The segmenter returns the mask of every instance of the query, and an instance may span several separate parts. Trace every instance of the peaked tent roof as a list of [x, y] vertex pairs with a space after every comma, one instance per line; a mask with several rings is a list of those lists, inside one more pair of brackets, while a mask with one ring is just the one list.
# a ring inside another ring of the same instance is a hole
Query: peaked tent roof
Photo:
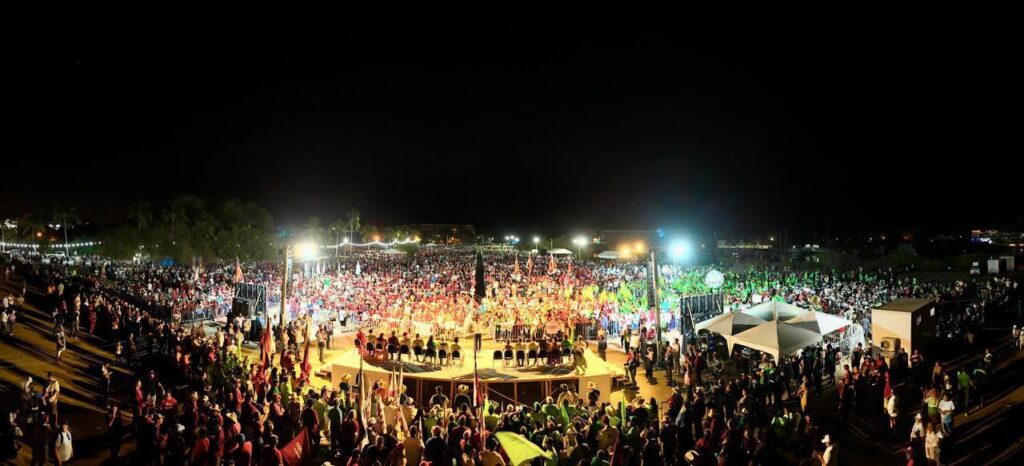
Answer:
[[572, 252], [566, 249], [562, 248], [554, 248], [556, 249], [551, 249], [547, 251], [548, 254], [555, 255], [570, 255], [573, 253]]
[[783, 322], [773, 320], [732, 336], [730, 344], [738, 344], [770, 354], [778, 361], [781, 355], [788, 355], [813, 344], [821, 341], [821, 335], [813, 331]]
[[850, 320], [834, 315], [817, 311], [809, 311], [806, 313], [788, 320], [785, 323], [796, 326], [819, 333], [820, 335], [824, 335], [853, 324]]
[[778, 320], [785, 321], [799, 316], [809, 311], [798, 306], [782, 302], [774, 301], [769, 301], [740, 312], [755, 316], [767, 321]]
[[730, 336], [749, 329], [749, 327], [756, 326], [765, 323], [766, 321], [756, 316], [740, 312], [727, 312], [699, 323], [695, 326], [696, 330], [707, 330], [725, 336]]

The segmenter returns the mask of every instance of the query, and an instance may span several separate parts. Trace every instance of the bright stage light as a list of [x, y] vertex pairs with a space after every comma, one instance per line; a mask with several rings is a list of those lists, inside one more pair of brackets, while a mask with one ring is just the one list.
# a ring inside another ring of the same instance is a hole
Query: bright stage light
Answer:
[[300, 244], [295, 245], [296, 256], [303, 260], [309, 260], [315, 258], [317, 254], [317, 245], [310, 241], [299, 243]]
[[669, 248], [669, 254], [672, 259], [677, 261], [686, 260], [692, 255], [693, 249], [687, 241], [683, 240], [677, 240], [672, 242]]
[[639, 241], [635, 243], [634, 248], [634, 252], [637, 254], [642, 254], [646, 252], [646, 246], [643, 242]]

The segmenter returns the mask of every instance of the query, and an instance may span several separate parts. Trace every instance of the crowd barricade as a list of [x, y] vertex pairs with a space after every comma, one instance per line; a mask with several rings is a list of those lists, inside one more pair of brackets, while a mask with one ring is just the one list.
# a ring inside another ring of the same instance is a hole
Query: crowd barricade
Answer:
[[597, 322], [577, 322], [575, 325], [575, 334], [577, 338], [582, 338], [586, 340], [597, 340], [598, 325], [599, 326]]
[[535, 339], [533, 327], [527, 324], [504, 324], [500, 323], [494, 326], [494, 339], [498, 341], [512, 340], [517, 341], [524, 339], [531, 340]]

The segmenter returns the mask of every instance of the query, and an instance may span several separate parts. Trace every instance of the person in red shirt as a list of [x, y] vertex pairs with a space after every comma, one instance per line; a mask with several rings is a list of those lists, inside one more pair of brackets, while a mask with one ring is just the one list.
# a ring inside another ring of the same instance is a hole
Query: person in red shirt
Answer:
[[135, 415], [141, 415], [143, 406], [144, 406], [145, 396], [142, 389], [142, 383], [141, 379], [137, 381], [135, 388]]
[[267, 443], [264, 447], [261, 455], [262, 461], [262, 466], [284, 466], [282, 452], [277, 448], [278, 438], [276, 435], [271, 435]]
[[198, 432], [197, 439], [192, 449], [191, 465], [196, 466], [209, 466], [211, 457], [210, 442], [205, 428], [201, 427]]
[[235, 466], [250, 466], [252, 462], [252, 442], [247, 440], [244, 435], [238, 433], [236, 442], [237, 444], [231, 453]]

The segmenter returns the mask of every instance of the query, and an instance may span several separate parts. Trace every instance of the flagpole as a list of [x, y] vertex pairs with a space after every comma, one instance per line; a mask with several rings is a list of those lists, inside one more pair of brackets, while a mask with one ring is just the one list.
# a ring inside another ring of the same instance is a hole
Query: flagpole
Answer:
[[648, 304], [654, 308], [656, 331], [656, 353], [655, 357], [657, 362], [661, 356], [661, 348], [662, 336], [660, 312], [660, 308], [658, 300], [657, 269], [655, 256], [656, 252], [652, 249], [651, 254], [651, 262], [650, 260], [652, 274], [651, 278], [652, 282], [652, 292], [651, 297], [653, 298], [654, 302]]

